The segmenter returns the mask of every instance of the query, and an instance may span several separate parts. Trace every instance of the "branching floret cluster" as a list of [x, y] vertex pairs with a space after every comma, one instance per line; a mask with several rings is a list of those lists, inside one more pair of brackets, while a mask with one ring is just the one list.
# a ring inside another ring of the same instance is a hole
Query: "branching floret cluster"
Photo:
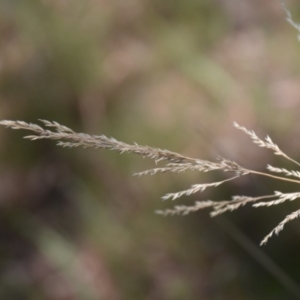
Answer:
[[[249, 174], [254, 174], [260, 176], [270, 177], [274, 179], [296, 183], [300, 184], [300, 171], [294, 170], [289, 170], [268, 165], [266, 169], [270, 172], [260, 172], [248, 169], [241, 166], [235, 162], [224, 158], [219, 158], [215, 162], [188, 157], [168, 150], [134, 144], [127, 144], [118, 140], [101, 135], [91, 135], [83, 133], [76, 133], [71, 129], [56, 122], [50, 122], [45, 120], [41, 120], [44, 127], [34, 124], [28, 123], [21, 121], [14, 121], [2, 120], [0, 124], [13, 129], [22, 129], [31, 131], [33, 134], [24, 137], [31, 140], [46, 139], [58, 140], [57, 145], [64, 147], [87, 147], [107, 149], [117, 151], [120, 153], [132, 153], [153, 159], [156, 163], [165, 162], [164, 166], [155, 168], [134, 174], [135, 176], [154, 175], [158, 173], [179, 173], [187, 171], [192, 171], [207, 172], [214, 171], [231, 172], [232, 176], [221, 181], [209, 183], [195, 184], [185, 190], [167, 194], [162, 197], [163, 200], [175, 200], [183, 196], [187, 196], [203, 191], [208, 188], [212, 187], [216, 187], [224, 183]], [[287, 201], [292, 201], [300, 198], [300, 192], [288, 193], [283, 193], [275, 190], [272, 194], [255, 197], [243, 196], [238, 195], [229, 200], [217, 201], [208, 200], [204, 201], [197, 201], [192, 205], [188, 206], [184, 205], [177, 205], [170, 209], [155, 211], [159, 214], [164, 215], [185, 215], [206, 208], [211, 208], [210, 216], [214, 217], [228, 211], [233, 211], [249, 203], [254, 207], [269, 206], [277, 205]], [[264, 140], [259, 138], [255, 133], [234, 122], [234, 126], [249, 136], [256, 145], [272, 150], [275, 155], [281, 156], [299, 166], [300, 164], [286, 154], [267, 136]], [[286, 216], [261, 242], [261, 245], [265, 245], [271, 236], [278, 233], [284, 228], [285, 224], [299, 217], [300, 213], [300, 209]], [[284, 0], [281, 0], [282, 7], [286, 14], [286, 19], [290, 25], [296, 29], [298, 33], [298, 39], [300, 42], [300, 25], [293, 20], [291, 13], [285, 5]]]
[[[81, 146], [85, 148], [89, 147], [107, 149], [116, 151], [120, 153], [132, 153], [151, 158], [157, 163], [164, 161], [166, 165], [134, 174], [135, 176], [154, 175], [158, 173], [180, 173], [186, 171], [191, 171], [208, 172], [215, 171], [230, 172], [232, 176], [223, 180], [209, 183], [194, 184], [188, 189], [164, 195], [162, 200], [175, 200], [183, 196], [187, 196], [203, 191], [208, 188], [215, 187], [242, 176], [253, 174], [260, 176], [270, 177], [274, 179], [296, 183], [300, 184], [300, 172], [276, 167], [269, 165], [267, 167], [268, 172], [261, 172], [245, 168], [233, 161], [219, 157], [216, 162], [188, 157], [168, 150], [133, 144], [128, 144], [102, 135], [101, 136], [75, 132], [71, 129], [56, 122], [50, 122], [45, 120], [41, 120], [44, 127], [34, 124], [28, 123], [21, 121], [14, 121], [2, 120], [0, 124], [13, 129], [22, 129], [30, 131], [34, 133], [24, 137], [31, 140], [46, 139], [58, 140], [57, 145], [64, 147], [77, 147]], [[273, 194], [254, 197], [235, 195], [230, 200], [216, 201], [209, 200], [203, 201], [197, 201], [192, 205], [188, 206], [184, 205], [177, 205], [172, 208], [164, 210], [157, 210], [156, 213], [166, 216], [169, 215], [185, 215], [206, 208], [211, 208], [210, 216], [214, 217], [228, 211], [233, 211], [249, 203], [254, 207], [269, 206], [277, 205], [287, 201], [292, 201], [300, 197], [300, 192], [288, 193], [283, 193], [275, 190]], [[282, 156], [300, 167], [300, 164], [286, 154], [267, 136], [264, 140], [259, 138], [255, 133], [234, 122], [234, 126], [249, 136], [256, 145], [272, 150], [275, 155]], [[285, 224], [299, 217], [300, 213], [300, 209], [288, 215], [261, 241], [261, 245], [266, 244], [270, 237], [278, 233], [284, 228]], [[279, 172], [283, 176], [277, 176]]]

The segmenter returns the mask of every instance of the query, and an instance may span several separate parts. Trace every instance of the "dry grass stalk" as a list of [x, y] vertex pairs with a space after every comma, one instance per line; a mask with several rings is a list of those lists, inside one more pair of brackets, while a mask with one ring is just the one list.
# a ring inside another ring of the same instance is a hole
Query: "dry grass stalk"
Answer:
[[[300, 180], [277, 176], [269, 173], [261, 172], [244, 168], [235, 162], [220, 157], [217, 162], [214, 162], [192, 158], [168, 150], [133, 144], [127, 144], [113, 138], [109, 138], [104, 135], [90, 135], [82, 133], [77, 133], [67, 127], [55, 122], [50, 122], [46, 120], [39, 120], [47, 127], [54, 128], [53, 132], [38, 125], [19, 121], [14, 121], [2, 120], [0, 124], [13, 129], [22, 129], [31, 131], [35, 134], [24, 137], [31, 140], [46, 139], [58, 140], [57, 145], [64, 147], [83, 147], [102, 148], [117, 151], [120, 153], [132, 153], [151, 158], [157, 163], [161, 161], [167, 161], [165, 166], [148, 170], [134, 174], [135, 176], [154, 175], [158, 173], [169, 173], [167, 172], [180, 173], [186, 171], [193, 171], [206, 172], [219, 170], [225, 172], [233, 172], [234, 176], [217, 182], [201, 184], [194, 184], [188, 189], [173, 193], [169, 193], [162, 197], [163, 201], [170, 199], [174, 200], [181, 197], [203, 191], [209, 187], [216, 187], [224, 183], [248, 174], [253, 174], [270, 177], [274, 179], [296, 183], [300, 184]], [[290, 193], [284, 193], [274, 190], [274, 194], [259, 196], [260, 197], [237, 196], [233, 196], [231, 200], [215, 201], [208, 200], [204, 201], [196, 201], [194, 205], [188, 206], [182, 205], [178, 205], [171, 209], [161, 210], [155, 211], [159, 214], [166, 215], [173, 215], [178, 214], [185, 215], [206, 208], [211, 208], [212, 212], [209, 214], [213, 217], [228, 211], [232, 211], [251, 202], [253, 207], [270, 206], [277, 205], [287, 201], [292, 201], [300, 197], [300, 192]], [[252, 141], [260, 147], [264, 147], [273, 151], [275, 155], [282, 156], [300, 167], [300, 163], [291, 158], [282, 151], [268, 136], [263, 140], [258, 137], [255, 133], [234, 122], [234, 126], [251, 137]], [[288, 215], [282, 222], [281, 222], [262, 240], [261, 245], [266, 244], [269, 239], [274, 233], [277, 234], [282, 230], [285, 224], [299, 217], [300, 209]], [[300, 179], [300, 171], [289, 170], [268, 165], [267, 170], [273, 173], [281, 173], [288, 177], [295, 177]], [[282, 7], [286, 14], [286, 21], [298, 31], [298, 39], [300, 42], [300, 24], [295, 22], [292, 17], [291, 13], [287, 8], [284, 0], [281, 0]], [[268, 201], [261, 201], [261, 200], [271, 199]]]
[[[161, 161], [166, 161], [166, 165], [159, 168], [155, 168], [134, 174], [138, 176], [151, 175], [170, 172], [179, 173], [186, 171], [193, 171], [206, 172], [215, 171], [232, 172], [234, 175], [221, 181], [209, 183], [194, 184], [188, 189], [173, 193], [169, 193], [162, 197], [163, 200], [173, 199], [173, 200], [199, 192], [201, 192], [210, 187], [216, 187], [224, 183], [249, 174], [253, 174], [270, 177], [274, 179], [296, 183], [300, 184], [300, 180], [289, 178], [292, 176], [300, 179], [300, 172], [283, 169], [268, 165], [267, 170], [274, 173], [282, 173], [287, 177], [281, 177], [265, 172], [260, 172], [244, 168], [235, 162], [222, 158], [220, 158], [215, 162], [187, 157], [177, 153], [167, 150], [134, 144], [128, 144], [119, 141], [113, 138], [109, 138], [104, 135], [90, 135], [82, 133], [77, 133], [69, 128], [58, 123], [41, 120], [45, 127], [52, 128], [53, 130], [47, 129], [35, 124], [28, 123], [21, 121], [14, 121], [2, 120], [0, 124], [13, 129], [21, 129], [28, 130], [35, 133], [24, 137], [31, 140], [46, 139], [58, 140], [57, 145], [64, 147], [76, 147], [80, 146], [85, 147], [100, 148], [112, 150], [122, 153], [128, 152], [151, 158], [157, 163]], [[194, 205], [188, 206], [182, 205], [178, 205], [171, 209], [155, 211], [159, 214], [166, 215], [185, 215], [206, 208], [212, 209], [211, 216], [216, 216], [225, 212], [235, 210], [249, 203], [256, 207], [277, 205], [287, 201], [292, 201], [300, 197], [300, 193], [283, 193], [275, 190], [273, 194], [256, 197], [240, 196], [234, 196], [232, 200], [214, 201], [210, 200], [204, 201], [196, 201]], [[254, 132], [249, 130], [244, 127], [234, 123], [235, 127], [250, 136], [254, 143], [261, 147], [267, 148], [273, 151], [275, 155], [282, 156], [295, 164], [300, 165], [299, 163], [288, 156], [267, 136], [264, 140], [260, 139]], [[261, 245], [265, 244], [274, 233], [277, 234], [282, 230], [285, 224], [297, 218], [300, 214], [300, 209], [289, 215], [262, 240]]]

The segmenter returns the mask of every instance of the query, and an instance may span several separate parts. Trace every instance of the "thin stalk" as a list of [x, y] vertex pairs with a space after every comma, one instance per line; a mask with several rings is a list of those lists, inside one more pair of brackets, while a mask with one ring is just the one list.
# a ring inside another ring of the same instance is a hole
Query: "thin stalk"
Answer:
[[263, 176], [270, 177], [274, 179], [275, 179], [291, 182], [300, 184], [300, 181], [298, 180], [288, 178], [279, 176], [272, 175], [267, 173], [257, 171], [249, 170], [248, 170], [250, 173]]

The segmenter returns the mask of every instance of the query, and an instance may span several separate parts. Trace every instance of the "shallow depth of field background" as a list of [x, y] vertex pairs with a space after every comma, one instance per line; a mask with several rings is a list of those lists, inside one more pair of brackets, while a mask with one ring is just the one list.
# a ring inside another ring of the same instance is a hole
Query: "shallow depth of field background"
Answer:
[[[190, 156], [214, 160], [219, 155], [236, 161], [246, 167], [263, 172], [267, 164], [295, 169], [293, 165], [252, 144], [250, 139], [231, 125], [234, 120], [263, 137], [269, 134], [280, 147], [296, 160], [300, 160], [300, 48], [295, 29], [288, 25], [279, 1], [254, 0], [52, 0], [0, 0], [0, 118], [36, 122], [40, 119], [54, 120], [81, 132], [111, 136], [123, 141], [164, 148]], [[98, 300], [145, 299], [151, 300], [238, 299], [299, 299], [300, 221], [289, 223], [279, 237], [273, 237], [265, 247], [258, 247], [261, 239], [289, 213], [299, 208], [297, 201], [272, 208], [243, 208], [211, 220], [206, 210], [183, 217], [162, 217], [155, 214], [155, 209], [167, 208], [180, 203], [191, 204], [196, 200], [215, 199], [229, 199], [233, 195], [263, 195], [278, 190], [285, 192], [300, 190], [297, 186], [251, 176], [172, 202], [159, 199], [165, 194], [185, 189], [194, 183], [217, 181], [230, 175], [219, 173], [198, 173], [162, 174], [151, 177], [135, 178], [132, 174], [155, 166], [154, 162], [137, 156], [90, 149], [65, 149], [56, 147], [54, 141], [30, 141], [22, 139], [24, 132], [0, 128], [0, 299]], [[295, 19], [300, 21], [300, 7], [298, 1], [287, 1]]]

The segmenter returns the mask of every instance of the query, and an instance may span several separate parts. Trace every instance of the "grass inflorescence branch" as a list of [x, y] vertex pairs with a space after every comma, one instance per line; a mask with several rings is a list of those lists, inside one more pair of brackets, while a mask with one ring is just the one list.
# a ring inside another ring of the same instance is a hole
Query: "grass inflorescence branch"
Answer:
[[[215, 171], [230, 172], [235, 175], [223, 180], [215, 182], [194, 184], [188, 189], [172, 193], [169, 193], [162, 197], [163, 200], [175, 200], [183, 196], [188, 196], [195, 193], [202, 192], [207, 188], [215, 187], [239, 177], [251, 174], [270, 177], [277, 180], [287, 181], [300, 184], [300, 171], [288, 170], [267, 165], [267, 170], [271, 173], [265, 172], [260, 172], [245, 168], [233, 161], [219, 157], [215, 162], [188, 157], [168, 150], [146, 146], [142, 146], [136, 143], [132, 144], [125, 143], [104, 135], [92, 135], [75, 132], [71, 129], [56, 122], [52, 122], [45, 120], [40, 120], [44, 127], [34, 124], [21, 121], [14, 121], [2, 120], [0, 124], [13, 129], [21, 129], [33, 132], [23, 138], [32, 140], [46, 139], [57, 140], [57, 145], [64, 147], [70, 147], [99, 148], [112, 150], [121, 153], [131, 153], [140, 155], [152, 159], [157, 163], [161, 161], [166, 161], [165, 166], [155, 168], [134, 174], [136, 176], [154, 175], [158, 173], [179, 173], [187, 171], [193, 171], [206, 172]], [[242, 196], [233, 196], [231, 200], [215, 201], [209, 200], [201, 201], [197, 201], [192, 205], [188, 206], [182, 205], [177, 205], [170, 209], [156, 211], [156, 213], [164, 215], [185, 215], [206, 208], [210, 208], [212, 217], [219, 215], [225, 212], [235, 210], [249, 203], [256, 207], [277, 205], [287, 201], [292, 201], [300, 198], [300, 192], [290, 193], [283, 193], [275, 190], [273, 194], [256, 197]], [[283, 157], [299, 166], [300, 164], [291, 158], [286, 154], [267, 136], [264, 140], [259, 138], [255, 133], [234, 122], [235, 127], [250, 136], [253, 142], [259, 146], [272, 150], [275, 154]], [[282, 230], [285, 224], [299, 217], [300, 209], [289, 215], [280, 223], [262, 240], [261, 245], [265, 244], [274, 233], [277, 234]], [[272, 173], [282, 173], [284, 177], [273, 175]], [[298, 178], [292, 180], [290, 177]]]

